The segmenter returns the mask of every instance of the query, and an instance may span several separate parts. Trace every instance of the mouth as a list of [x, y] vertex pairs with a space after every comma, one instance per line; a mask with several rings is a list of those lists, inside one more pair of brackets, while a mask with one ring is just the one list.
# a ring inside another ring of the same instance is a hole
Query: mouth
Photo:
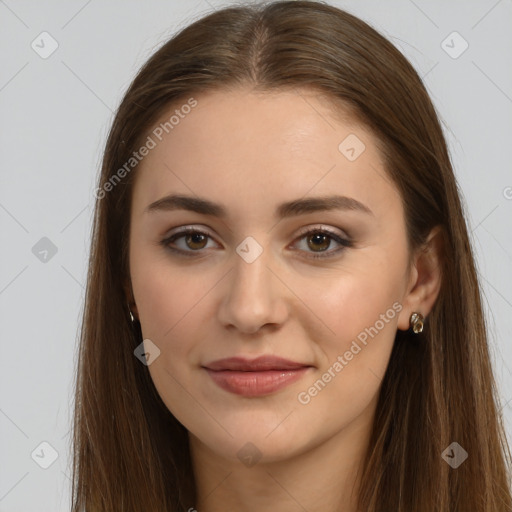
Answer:
[[262, 356], [252, 360], [240, 357], [235, 357], [218, 360], [203, 366], [206, 371], [215, 383], [224, 390], [235, 394], [250, 397], [262, 396], [270, 394], [282, 389], [303, 377], [313, 367], [309, 364], [297, 362], [274, 356]]

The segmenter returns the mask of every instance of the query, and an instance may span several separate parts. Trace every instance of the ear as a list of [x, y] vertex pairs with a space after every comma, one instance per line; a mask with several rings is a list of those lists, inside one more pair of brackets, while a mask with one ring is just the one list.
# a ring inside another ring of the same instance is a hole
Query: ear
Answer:
[[442, 266], [444, 255], [444, 241], [443, 230], [441, 226], [435, 226], [431, 231], [424, 245], [416, 251], [406, 292], [402, 303], [403, 307], [398, 318], [398, 329], [406, 331], [411, 327], [409, 321], [412, 313], [416, 312], [420, 313], [426, 318], [432, 309], [438, 296], [441, 287], [442, 279]]
[[124, 295], [125, 295], [127, 305], [134, 316], [138, 319], [138, 312], [134, 297], [130, 279], [128, 277], [124, 279], [123, 284]]

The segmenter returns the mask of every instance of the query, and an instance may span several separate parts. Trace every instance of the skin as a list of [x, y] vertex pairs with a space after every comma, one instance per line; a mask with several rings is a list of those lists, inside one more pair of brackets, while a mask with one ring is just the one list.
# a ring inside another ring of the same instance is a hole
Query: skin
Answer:
[[[414, 254], [410, 268], [404, 214], [399, 192], [386, 174], [372, 133], [348, 116], [336, 116], [328, 99], [306, 90], [261, 94], [244, 88], [196, 95], [197, 105], [143, 160], [137, 170], [132, 203], [130, 241], [131, 309], [140, 320], [144, 339], [150, 339], [161, 352], [148, 367], [156, 389], [169, 409], [188, 431], [199, 500], [189, 506], [201, 512], [278, 510], [282, 512], [308, 511], [356, 511], [356, 495], [359, 484], [358, 471], [367, 446], [382, 378], [386, 370], [397, 329], [407, 330], [412, 311], [428, 315], [439, 292], [440, 237], [432, 230], [428, 251]], [[220, 358], [241, 355], [251, 359], [263, 354], [272, 354], [313, 366], [301, 380], [265, 397], [241, 397], [217, 387], [201, 365]], [[371, 209], [372, 214], [354, 210], [326, 210], [280, 219], [273, 217], [278, 204], [296, 199], [335, 194], [352, 197]], [[199, 196], [223, 205], [229, 213], [225, 219], [183, 210], [146, 212], [146, 206], [171, 193]], [[351, 346], [358, 336], [390, 311], [384, 325], [338, 373], [306, 405], [298, 400]], [[178, 238], [172, 245], [197, 255], [190, 257], [174, 254], [159, 243], [182, 226], [192, 226], [211, 235], [205, 239]], [[340, 245], [331, 237], [316, 242], [299, 232], [300, 228], [327, 228], [353, 244], [334, 255]], [[352, 162], [337, 147], [351, 133], [365, 143], [365, 150]], [[249, 264], [235, 250], [247, 236], [252, 236], [264, 251]], [[249, 468], [236, 454], [243, 448], [262, 457]], [[154, 126], [168, 119], [177, 107], [173, 105]], [[322, 248], [334, 256], [314, 259], [307, 256], [322, 254]]]

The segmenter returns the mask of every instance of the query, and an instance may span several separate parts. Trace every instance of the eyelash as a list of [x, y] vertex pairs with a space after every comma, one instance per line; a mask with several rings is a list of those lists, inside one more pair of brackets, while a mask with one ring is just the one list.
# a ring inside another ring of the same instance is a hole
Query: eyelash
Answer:
[[[312, 234], [319, 234], [326, 235], [341, 245], [341, 247], [333, 251], [325, 251], [313, 252], [305, 258], [314, 259], [324, 259], [336, 256], [345, 250], [345, 249], [353, 246], [352, 242], [343, 238], [331, 231], [324, 228], [314, 228], [301, 232], [297, 240], [300, 240]], [[190, 257], [195, 257], [202, 249], [194, 251], [195, 250], [186, 251], [172, 247], [169, 244], [188, 234], [199, 234], [207, 237], [212, 238], [209, 234], [196, 228], [188, 227], [162, 240], [160, 244], [166, 249], [181, 256]]]

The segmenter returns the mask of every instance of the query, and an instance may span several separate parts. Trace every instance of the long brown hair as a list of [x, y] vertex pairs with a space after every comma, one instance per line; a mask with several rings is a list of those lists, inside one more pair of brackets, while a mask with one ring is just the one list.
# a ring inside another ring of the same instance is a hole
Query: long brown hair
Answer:
[[[206, 92], [245, 85], [258, 91], [310, 88], [331, 99], [333, 110], [341, 106], [372, 130], [379, 143], [388, 173], [402, 195], [410, 250], [421, 247], [432, 227], [442, 226], [446, 256], [442, 261], [442, 288], [422, 333], [412, 340], [409, 332], [398, 331], [381, 389], [359, 494], [360, 509], [369, 512], [511, 512], [512, 506], [510, 487], [510, 453], [499, 410], [498, 394], [491, 367], [479, 285], [465, 218], [447, 147], [435, 109], [416, 71], [394, 46], [365, 22], [326, 3], [298, 0], [224, 8], [195, 21], [163, 45], [142, 68], [124, 96], [107, 139], [98, 189], [77, 371], [73, 447], [73, 512], [186, 511], [195, 505], [195, 490], [186, 429], [173, 417], [156, 392], [147, 368], [132, 353], [142, 340], [140, 328], [131, 324], [127, 304], [129, 217], [134, 169], [112, 179], [140, 146], [155, 120], [169, 107]], [[467, 460], [454, 470], [441, 455], [455, 441], [469, 454]]]

